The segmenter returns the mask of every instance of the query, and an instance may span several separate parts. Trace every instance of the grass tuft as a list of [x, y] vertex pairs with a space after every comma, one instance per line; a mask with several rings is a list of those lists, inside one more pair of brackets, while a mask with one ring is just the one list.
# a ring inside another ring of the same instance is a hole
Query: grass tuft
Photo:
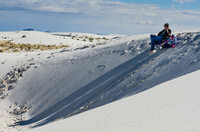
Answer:
[[28, 44], [30, 43], [24, 44], [22, 43], [16, 44], [9, 41], [0, 41], [0, 50], [1, 54], [3, 52], [17, 52], [24, 51], [29, 52], [39, 50], [43, 51], [45, 50], [49, 50], [58, 49], [70, 47], [67, 45], [50, 45], [34, 44]]

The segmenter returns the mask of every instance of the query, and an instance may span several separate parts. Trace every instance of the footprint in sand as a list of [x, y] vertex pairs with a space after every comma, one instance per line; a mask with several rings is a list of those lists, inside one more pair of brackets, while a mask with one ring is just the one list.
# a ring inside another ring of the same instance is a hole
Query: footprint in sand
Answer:
[[99, 65], [98, 64], [97, 69], [101, 71], [105, 69], [106, 67], [106, 65]]
[[6, 60], [5, 60], [0, 63], [3, 64], [4, 64], [8, 61]]

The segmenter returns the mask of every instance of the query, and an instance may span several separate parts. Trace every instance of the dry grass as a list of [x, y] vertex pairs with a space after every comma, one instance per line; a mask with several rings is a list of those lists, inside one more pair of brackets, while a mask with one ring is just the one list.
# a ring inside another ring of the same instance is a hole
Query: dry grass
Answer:
[[33, 44], [27, 44], [29, 43], [25, 44], [22, 43], [16, 44], [9, 41], [0, 41], [0, 52], [17, 52], [24, 51], [29, 52], [39, 50], [43, 51], [44, 50], [48, 50], [57, 49], [70, 47], [67, 45], [58, 45], [60, 46], [54, 45], [49, 45]]

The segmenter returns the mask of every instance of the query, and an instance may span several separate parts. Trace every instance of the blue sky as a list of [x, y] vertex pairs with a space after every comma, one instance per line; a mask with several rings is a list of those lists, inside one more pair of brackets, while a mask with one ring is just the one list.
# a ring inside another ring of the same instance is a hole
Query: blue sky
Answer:
[[186, 1], [184, 0], [176, 0], [178, 1], [174, 0], [175, 1], [171, 0], [111, 0], [113, 1], [117, 1], [127, 3], [131, 3], [146, 4], [153, 4], [163, 7], [161, 8], [165, 8], [165, 9], [169, 7], [170, 8], [174, 6], [179, 9], [182, 10], [188, 9], [189, 10], [199, 10], [200, 12], [200, 1], [198, 0], [193, 0], [195, 1], [191, 0]]
[[33, 1], [25, 0], [0, 0], [0, 31], [16, 31], [21, 30], [25, 28], [33, 28], [39, 31], [64, 32], [85, 32], [89, 33], [110, 34], [125, 34], [130, 35], [135, 34], [152, 33], [160, 31], [163, 27], [163, 24], [167, 22], [171, 24], [170, 25], [172, 31], [188, 30], [192, 30], [199, 29], [200, 17], [200, 4], [199, 0], [89, 0], [91, 1], [85, 0], [47, 0], [31, 0]]

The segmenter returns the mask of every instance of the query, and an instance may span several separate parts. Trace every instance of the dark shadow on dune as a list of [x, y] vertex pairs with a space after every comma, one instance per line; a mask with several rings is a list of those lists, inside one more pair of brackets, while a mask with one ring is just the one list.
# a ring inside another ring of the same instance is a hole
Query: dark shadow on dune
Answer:
[[81, 105], [83, 105], [88, 102], [86, 101], [89, 99], [97, 93], [111, 86], [125, 76], [130, 72], [137, 69], [138, 68], [155, 57], [159, 56], [160, 52], [158, 52], [155, 54], [149, 55], [149, 50], [146, 50], [146, 51], [130, 60], [122, 64], [93, 81], [85, 86], [81, 88], [64, 99], [41, 113], [30, 119], [25, 121], [19, 122], [20, 125], [26, 125], [34, 123], [44, 119], [47, 121], [43, 121], [43, 125], [44, 124], [50, 121], [72, 114], [75, 110], [79, 109]]
[[[172, 78], [170, 77], [166, 79], [162, 79], [159, 81], [153, 83], [144, 87], [142, 85], [142, 81], [146, 78], [138, 76], [137, 81], [136, 83], [127, 89], [114, 89], [114, 86], [118, 84], [126, 78], [131, 72], [134, 73], [134, 72], [150, 62], [160, 55], [163, 54], [163, 51], [159, 51], [155, 53], [150, 55], [148, 50], [146, 50], [146, 51], [139, 55], [122, 64], [93, 81], [65, 98], [39, 114], [28, 120], [22, 121], [17, 123], [17, 124], [22, 125], [28, 125], [33, 123], [37, 123], [32, 127], [37, 127], [41, 126], [58, 119], [69, 117], [74, 115], [106, 104], [115, 101], [124, 97], [138, 93], [146, 90], [155, 86], [159, 84], [170, 80], [177, 77], [175, 74]], [[199, 69], [200, 67], [198, 66], [197, 65], [196, 69], [192, 69], [182, 73], [179, 76], [192, 72]], [[185, 48], [183, 47], [183, 50], [187, 49]], [[166, 62], [164, 63], [168, 63], [170, 62]], [[160, 65], [164, 65], [166, 64], [162, 64]]]

